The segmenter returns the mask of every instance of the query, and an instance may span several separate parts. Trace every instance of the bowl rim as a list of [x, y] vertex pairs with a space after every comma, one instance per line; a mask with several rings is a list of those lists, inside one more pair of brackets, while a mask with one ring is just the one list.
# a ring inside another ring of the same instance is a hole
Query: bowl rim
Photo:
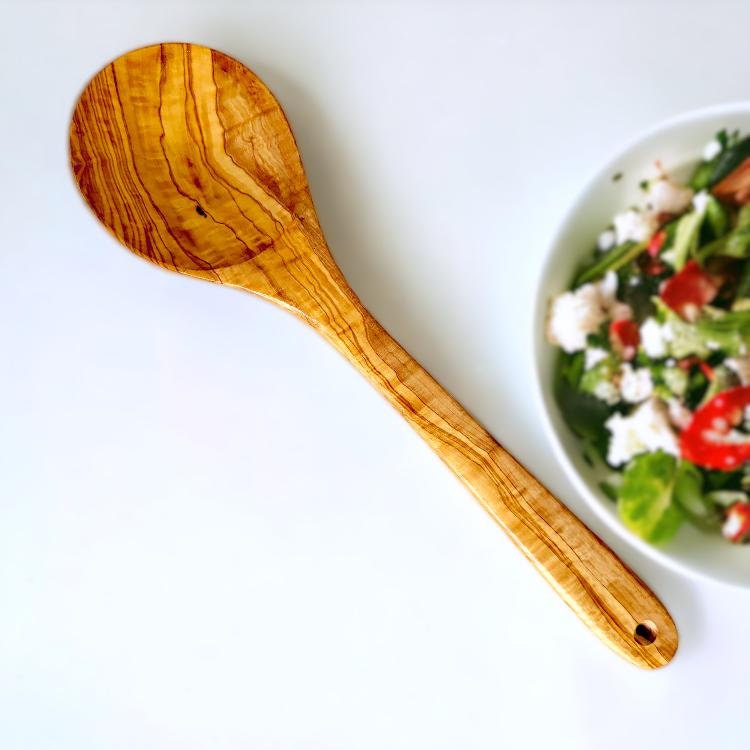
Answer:
[[543, 287], [548, 276], [562, 238], [587, 201], [593, 187], [610, 176], [613, 168], [622, 157], [648, 139], [664, 131], [707, 117], [750, 112], [750, 99], [731, 101], [692, 109], [664, 119], [639, 131], [612, 150], [609, 155], [583, 182], [575, 197], [566, 209], [547, 245], [541, 265], [537, 274], [533, 297], [535, 306], [532, 321], [534, 398], [540, 415], [546, 439], [552, 446], [554, 456], [576, 491], [599, 518], [622, 539], [653, 560], [674, 571], [700, 581], [708, 581], [732, 588], [748, 590], [750, 584], [719, 576], [690, 563], [676, 558], [663, 549], [650, 544], [639, 537], [622, 523], [618, 517], [609, 512], [602, 501], [593, 491], [570, 459], [557, 432], [548, 407], [541, 358], [542, 347], [547, 344], [543, 334], [548, 305]]

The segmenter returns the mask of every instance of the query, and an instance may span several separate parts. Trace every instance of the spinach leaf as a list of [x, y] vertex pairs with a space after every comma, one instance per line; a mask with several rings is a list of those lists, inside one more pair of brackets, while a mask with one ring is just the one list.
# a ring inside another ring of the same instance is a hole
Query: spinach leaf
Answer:
[[746, 204], [739, 211], [735, 228], [731, 231], [717, 238], [700, 248], [695, 254], [696, 258], [702, 263], [711, 256], [725, 256], [739, 258], [745, 258], [750, 256], [750, 204]]
[[655, 314], [654, 297], [658, 297], [660, 285], [664, 279], [660, 276], [645, 275], [638, 268], [632, 273], [623, 268], [619, 273], [618, 294], [619, 299], [630, 306], [633, 312], [633, 319], [639, 324]]
[[694, 410], [702, 401], [709, 384], [708, 380], [701, 370], [697, 369], [689, 376], [686, 392], [684, 398], [685, 404], [690, 410]]
[[707, 188], [711, 183], [711, 178], [718, 156], [715, 159], [708, 162], [702, 162], [697, 166], [690, 179], [689, 186], [696, 192]]
[[737, 300], [742, 299], [750, 298], [750, 261], [746, 262], [739, 275], [736, 292], [735, 296]]
[[674, 486], [674, 500], [686, 516], [687, 520], [703, 530], [714, 530], [721, 524], [722, 516], [712, 501], [703, 492], [704, 479], [701, 470], [690, 462], [682, 460], [677, 467]]
[[631, 241], [627, 241], [609, 251], [590, 266], [582, 270], [574, 281], [574, 287], [601, 277], [609, 270], [617, 270], [633, 260], [647, 247], [647, 242], [636, 243]]
[[750, 157], [750, 135], [722, 152], [716, 159], [710, 174], [709, 184], [713, 185], [719, 182], [741, 164], [746, 158]]
[[698, 242], [700, 228], [703, 221], [703, 215], [697, 211], [693, 211], [682, 216], [677, 225], [674, 242], [671, 252], [673, 259], [673, 265], [677, 271], [681, 270], [689, 257], [696, 253]]
[[712, 238], [716, 239], [726, 234], [730, 227], [730, 216], [729, 212], [725, 206], [713, 196], [709, 195], [706, 203], [705, 218], [705, 223], [711, 231]]
[[554, 381], [554, 396], [564, 420], [573, 432], [583, 438], [587, 438], [601, 455], [605, 454], [609, 436], [604, 424], [612, 411], [604, 402], [593, 396], [579, 391], [579, 385], [583, 374], [584, 364], [583, 351], [572, 355], [562, 353], [557, 363]]
[[618, 507], [619, 514], [625, 525], [642, 538], [654, 544], [666, 542], [674, 536], [685, 517], [680, 508], [673, 500], [673, 492], [676, 476], [676, 458], [662, 451], [638, 455], [634, 458], [625, 470], [619, 492]]
[[585, 362], [585, 356], [583, 351], [568, 354], [562, 351], [558, 362], [557, 375], [573, 388], [577, 388], [584, 370]]
[[708, 491], [727, 490], [740, 490], [742, 485], [743, 470], [739, 469], [732, 472], [717, 470], [709, 470], [704, 472], [706, 481], [706, 487]]

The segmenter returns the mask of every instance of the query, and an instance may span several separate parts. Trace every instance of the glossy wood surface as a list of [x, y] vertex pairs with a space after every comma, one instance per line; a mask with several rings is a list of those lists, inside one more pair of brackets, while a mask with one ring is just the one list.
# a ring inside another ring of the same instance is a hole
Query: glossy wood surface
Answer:
[[640, 667], [654, 668], [668, 664], [677, 649], [677, 630], [668, 612], [644, 583], [520, 464], [386, 332], [364, 308], [333, 261], [319, 225], [292, 132], [277, 101], [262, 82], [241, 63], [217, 51], [195, 45], [172, 43], [137, 49], [115, 60], [90, 81], [76, 105], [70, 131], [71, 166], [82, 194], [101, 222], [127, 247], [145, 259], [170, 270], [253, 292], [283, 306], [317, 330], [373, 384], [440, 456], [579, 617], [613, 650]]

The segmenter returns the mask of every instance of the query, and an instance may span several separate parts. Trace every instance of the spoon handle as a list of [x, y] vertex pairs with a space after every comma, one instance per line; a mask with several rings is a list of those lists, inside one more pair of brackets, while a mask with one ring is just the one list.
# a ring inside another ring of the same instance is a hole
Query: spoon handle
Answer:
[[576, 614], [606, 644], [630, 662], [644, 668], [657, 668], [669, 663], [678, 646], [677, 628], [666, 609], [648, 587], [593, 533], [517, 461], [384, 330], [359, 301], [335, 267], [316, 268], [316, 293], [301, 315], [323, 335], [381, 392], [471, 491], [476, 498]]

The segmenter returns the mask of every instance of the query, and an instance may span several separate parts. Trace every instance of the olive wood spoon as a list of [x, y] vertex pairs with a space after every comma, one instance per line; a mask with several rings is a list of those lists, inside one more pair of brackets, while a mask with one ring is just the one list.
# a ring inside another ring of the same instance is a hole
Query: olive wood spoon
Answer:
[[130, 250], [145, 259], [170, 270], [253, 292], [286, 308], [317, 330], [374, 385], [458, 476], [500, 526], [581, 619], [613, 650], [640, 667], [658, 668], [669, 662], [677, 649], [678, 635], [669, 613], [644, 583], [604, 544], [487, 433], [369, 314], [347, 283], [328, 250], [315, 211], [294, 138], [280, 106], [263, 82], [241, 63], [215, 50], [193, 44], [169, 43], [132, 50], [104, 68], [88, 83], [75, 108], [70, 131], [70, 159], [80, 192], [101, 222]]

